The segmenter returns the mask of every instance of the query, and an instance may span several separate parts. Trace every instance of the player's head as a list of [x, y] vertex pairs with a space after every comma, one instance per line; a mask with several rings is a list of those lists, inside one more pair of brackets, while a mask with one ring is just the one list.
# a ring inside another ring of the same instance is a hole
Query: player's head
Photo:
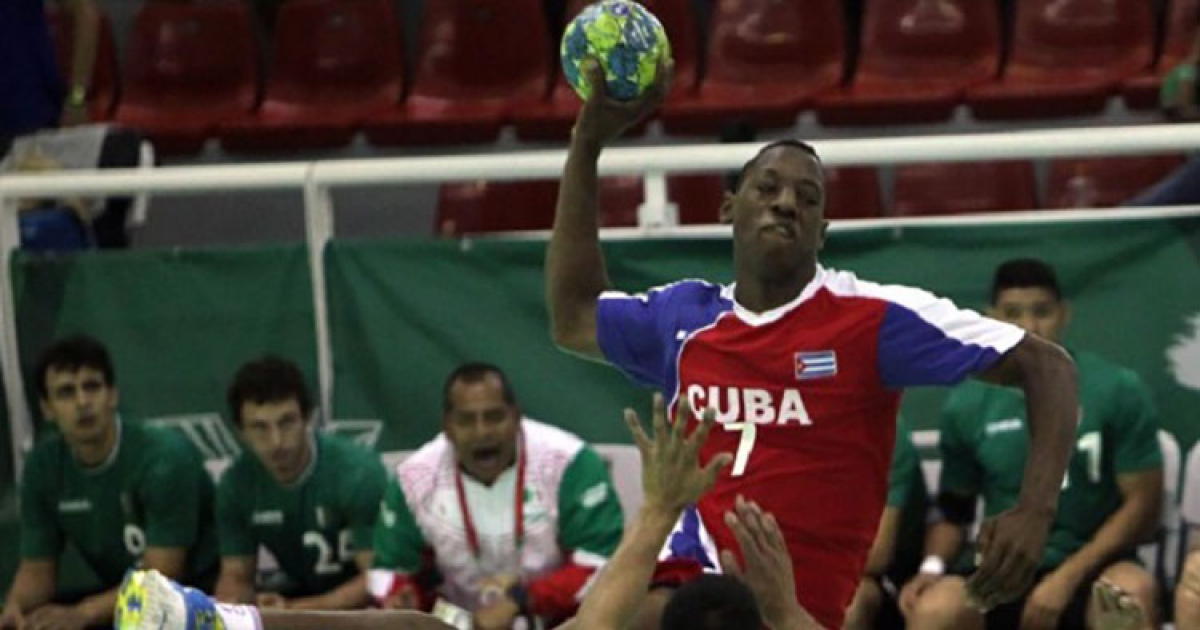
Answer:
[[45, 350], [37, 362], [35, 375], [41, 411], [46, 419], [55, 424], [70, 444], [102, 443], [114, 425], [119, 398], [112, 362], [106, 348], [98, 341], [88, 336], [76, 335], [55, 342]]
[[512, 386], [507, 377], [499, 368], [490, 364], [473, 362], [460, 365], [447, 377], [443, 390], [443, 426], [446, 437], [453, 444], [459, 465], [473, 477], [486, 484], [490, 484], [515, 461], [521, 414]]
[[680, 586], [667, 602], [660, 623], [661, 630], [760, 630], [763, 626], [763, 620], [755, 597], [746, 584], [730, 575], [705, 575]]
[[301, 372], [295, 364], [278, 356], [268, 355], [243, 364], [238, 370], [227, 392], [227, 400], [230, 412], [244, 442], [258, 458], [266, 470], [280, 483], [289, 483], [301, 476], [311, 461], [312, 453], [312, 400]]
[[1054, 270], [1044, 262], [1036, 259], [1014, 259], [1003, 263], [996, 269], [991, 289], [991, 305], [988, 314], [998, 319], [1009, 322], [1049, 340], [1058, 341], [1070, 317], [1069, 305], [1063, 296]]
[[827, 225], [824, 215], [825, 196], [823, 167], [813, 148], [808, 144], [791, 139], [770, 142], [744, 165], [734, 191], [727, 193], [721, 207], [722, 221], [732, 224], [736, 265], [760, 277], [767, 278], [792, 276], [799, 270], [815, 264], [817, 253], [823, 246]]

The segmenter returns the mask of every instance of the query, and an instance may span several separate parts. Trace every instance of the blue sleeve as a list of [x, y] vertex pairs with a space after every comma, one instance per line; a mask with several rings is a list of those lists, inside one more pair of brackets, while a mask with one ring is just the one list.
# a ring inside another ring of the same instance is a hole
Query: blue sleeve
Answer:
[[959, 308], [949, 301], [920, 290], [898, 287], [887, 287], [888, 303], [879, 329], [877, 363], [880, 377], [885, 386], [895, 388], [928, 385], [945, 385], [957, 383], [992, 366], [1024, 337], [1024, 332], [1015, 326], [985, 317], [973, 311]]
[[641, 384], [669, 391], [674, 385], [675, 361], [679, 346], [689, 333], [710, 322], [724, 309], [719, 286], [697, 281], [686, 281], [651, 290], [647, 293], [633, 295], [616, 292], [606, 292], [600, 296], [597, 306], [597, 340], [606, 359]]

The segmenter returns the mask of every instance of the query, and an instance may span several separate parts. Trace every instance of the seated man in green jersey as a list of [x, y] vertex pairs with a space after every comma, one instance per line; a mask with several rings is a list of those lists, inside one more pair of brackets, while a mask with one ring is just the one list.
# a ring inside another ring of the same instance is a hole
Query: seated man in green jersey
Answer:
[[[119, 398], [112, 362], [105, 347], [90, 337], [76, 336], [58, 341], [45, 350], [33, 375], [43, 416], [56, 429], [39, 440], [27, 458], [20, 485], [20, 562], [0, 619], [0, 629], [69, 630], [110, 624], [118, 587], [126, 571], [142, 565], [189, 584], [209, 588], [216, 564], [215, 536], [212, 530], [213, 488], [197, 451], [177, 432], [120, 419], [117, 412]], [[84, 595], [59, 591], [56, 585], [81, 581], [75, 576], [60, 576], [61, 554], [69, 543], [100, 582], [99, 590]]]
[[890, 471], [887, 501], [876, 536], [868, 556], [863, 578], [847, 613], [843, 626], [844, 630], [868, 630], [874, 628], [895, 628], [904, 626], [895, 600], [896, 590], [915, 573], [920, 562], [929, 498], [917, 451], [913, 444], [909, 424], [902, 417], [897, 424], [895, 443]]
[[[975, 514], [976, 496], [982, 496], [987, 515], [1005, 509], [1016, 501], [1026, 459], [1028, 437], [1023, 402], [1017, 393], [980, 383], [961, 385], [948, 396], [941, 421], [940, 449], [943, 459], [938, 506], [944, 519], [932, 527], [926, 541], [927, 558], [920, 573], [903, 588], [900, 603], [913, 630], [994, 628], [1031, 630], [1098, 628], [1100, 605], [1092, 585], [1099, 580], [1114, 585], [1138, 603], [1145, 628], [1157, 628], [1153, 578], [1132, 559], [1137, 545], [1150, 539], [1158, 524], [1163, 488], [1162, 458], [1157, 439], [1157, 419], [1147, 388], [1136, 374], [1090, 353], [1072, 350], [1078, 371], [1080, 410], [1076, 447], [1064, 479], [1055, 519], [1031, 590], [1017, 601], [982, 612], [974, 606], [961, 578], [941, 573], [958, 555]], [[991, 316], [1017, 324], [1034, 334], [1057, 341], [1070, 316], [1053, 270], [1042, 261], [1023, 259], [1006, 262], [997, 269], [991, 291]]]
[[[372, 563], [372, 534], [386, 483], [386, 472], [376, 453], [338, 436], [315, 431], [312, 400], [300, 371], [292, 362], [269, 355], [241, 366], [228, 391], [229, 409], [246, 449], [219, 481], [217, 496], [217, 519], [222, 568], [215, 595], [223, 601], [312, 610], [361, 609], [369, 604], [365, 573]], [[275, 593], [256, 589], [258, 547], [267, 548], [277, 560], [287, 583]]]
[[[556, 427], [523, 417], [511, 384], [499, 367], [471, 362], [456, 369], [444, 382], [442, 432], [400, 464], [385, 496], [375, 536], [375, 566], [371, 578], [371, 592], [385, 607], [430, 609], [437, 598], [458, 617], [473, 619], [475, 630], [509, 629], [519, 617], [560, 620], [573, 614], [592, 575], [620, 543], [623, 527], [622, 510], [605, 461], [578, 437]], [[430, 571], [439, 574], [439, 586], [423, 579]]]

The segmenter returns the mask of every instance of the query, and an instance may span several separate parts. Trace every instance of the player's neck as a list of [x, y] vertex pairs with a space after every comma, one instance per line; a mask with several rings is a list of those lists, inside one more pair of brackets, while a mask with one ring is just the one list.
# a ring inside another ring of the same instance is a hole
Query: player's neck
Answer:
[[761, 273], [739, 273], [734, 293], [734, 297], [739, 305], [755, 313], [765, 312], [786, 304], [796, 299], [813, 278], [816, 270], [815, 261], [811, 266], [775, 276]]
[[83, 466], [89, 468], [97, 467], [108, 461], [118, 444], [119, 436], [118, 422], [114, 419], [108, 423], [101, 435], [96, 440], [81, 441], [70, 444], [71, 450], [75, 459]]

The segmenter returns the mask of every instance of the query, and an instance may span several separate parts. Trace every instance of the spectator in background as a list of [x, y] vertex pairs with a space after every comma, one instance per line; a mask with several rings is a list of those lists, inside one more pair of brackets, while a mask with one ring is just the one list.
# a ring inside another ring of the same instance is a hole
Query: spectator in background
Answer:
[[[450, 617], [473, 617], [475, 630], [509, 629], [517, 618], [541, 618], [552, 622], [572, 615], [590, 577], [618, 545], [622, 534], [623, 514], [605, 462], [577, 436], [523, 416], [510, 382], [497, 366], [470, 362], [455, 369], [443, 384], [443, 432], [396, 468], [396, 481], [388, 486], [375, 535], [375, 569], [371, 577], [371, 592], [384, 607], [429, 609], [438, 595], [443, 598], [438, 609]], [[425, 579], [434, 568], [443, 580], [439, 586]]]
[[[911, 630], [988, 628], [1034, 630], [1094, 628], [1098, 603], [1093, 586], [1100, 579], [1129, 594], [1140, 608], [1145, 629], [1156, 627], [1155, 585], [1149, 573], [1131, 559], [1138, 545], [1150, 538], [1157, 527], [1163, 491], [1162, 458], [1157, 439], [1157, 419], [1147, 388], [1135, 373], [1089, 353], [1070, 351], [1078, 367], [1080, 411], [1076, 447], [1063, 482], [1058, 511], [1031, 591], [1014, 602], [981, 613], [968, 599], [963, 578], [942, 574], [956, 559], [976, 511], [976, 497], [982, 495], [986, 514], [993, 514], [1016, 502], [1026, 457], [1028, 437], [1024, 402], [1018, 392], [973, 382], [954, 389], [946, 401], [941, 423], [940, 446], [943, 460], [938, 505], [945, 520], [932, 526], [926, 541], [927, 558], [919, 574], [902, 589], [901, 604]], [[1005, 262], [996, 271], [992, 287], [990, 315], [1057, 343], [1070, 315], [1053, 270], [1040, 260], [1022, 259]]]
[[58, 124], [73, 125], [87, 121], [86, 109], [89, 85], [96, 54], [99, 14], [94, 0], [66, 0], [74, 19], [74, 53], [64, 95], [64, 78], [59, 74], [43, 0], [4, 0], [0, 5], [0, 155], [4, 154], [14, 137]]
[[928, 494], [917, 451], [911, 439], [911, 429], [902, 417], [898, 423], [889, 480], [887, 501], [876, 536], [868, 556], [864, 577], [847, 612], [843, 626], [844, 630], [869, 630], [873, 628], [903, 628], [903, 623], [895, 597], [896, 590], [916, 573], [920, 561], [928, 506]]
[[[197, 452], [176, 432], [121, 420], [117, 413], [118, 395], [113, 367], [106, 348], [92, 338], [77, 336], [58, 341], [45, 351], [34, 374], [42, 413], [58, 430], [40, 439], [28, 457], [20, 485], [20, 562], [0, 620], [3, 630], [71, 630], [110, 624], [118, 588], [126, 571], [138, 567], [153, 568], [182, 582], [208, 588], [216, 568], [216, 541], [210, 525], [213, 514], [213, 487]], [[60, 555], [68, 543], [77, 548], [85, 563], [101, 580], [105, 589], [74, 602], [63, 601], [68, 595], [56, 591]]]
[[[273, 355], [242, 365], [228, 391], [229, 410], [246, 448], [221, 479], [217, 495], [217, 520], [222, 566], [215, 595], [223, 601], [300, 609], [325, 610], [364, 608], [370, 603], [365, 578], [372, 561], [371, 540], [387, 474], [376, 454], [343, 438], [314, 431], [313, 403], [300, 370], [292, 363]], [[256, 592], [257, 555], [260, 545], [272, 552], [289, 583], [279, 592]]]

